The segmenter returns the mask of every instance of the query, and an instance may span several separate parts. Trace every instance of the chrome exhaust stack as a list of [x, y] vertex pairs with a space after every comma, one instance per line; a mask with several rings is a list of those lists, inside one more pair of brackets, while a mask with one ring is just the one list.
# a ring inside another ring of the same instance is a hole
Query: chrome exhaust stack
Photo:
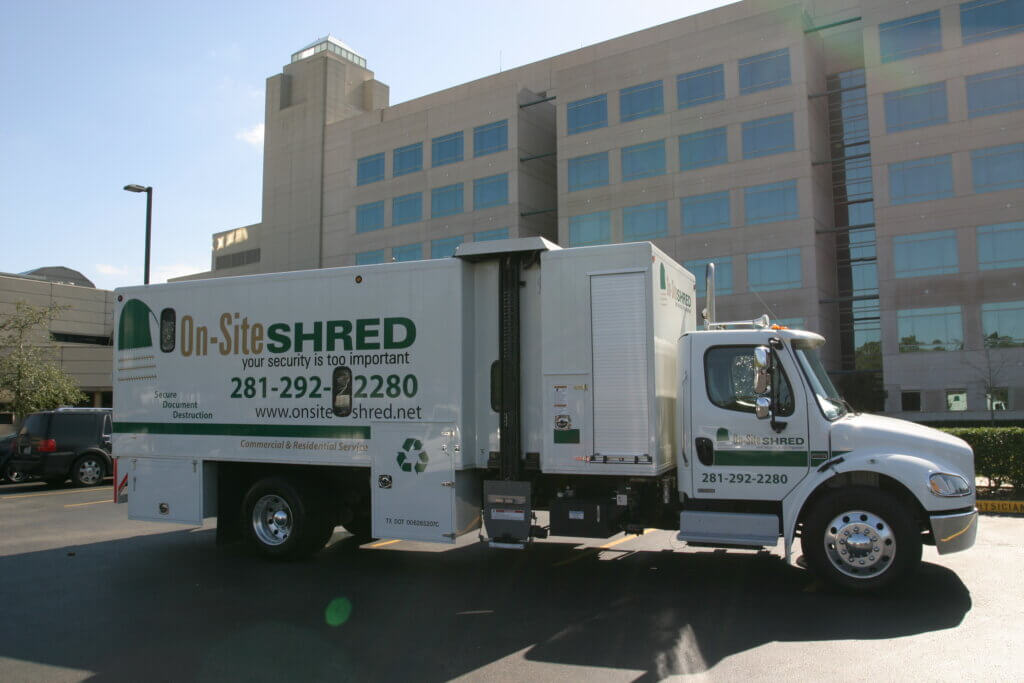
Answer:
[[715, 267], [714, 263], [708, 263], [706, 267], [706, 296], [705, 307], [701, 313], [705, 323], [705, 329], [710, 329], [715, 321]]

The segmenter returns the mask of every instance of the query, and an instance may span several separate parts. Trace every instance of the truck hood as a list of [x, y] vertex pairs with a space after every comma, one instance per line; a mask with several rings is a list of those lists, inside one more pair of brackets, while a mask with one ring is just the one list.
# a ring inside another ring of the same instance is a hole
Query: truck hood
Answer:
[[909, 455], [935, 461], [938, 468], [950, 472], [964, 475], [972, 483], [974, 479], [974, 459], [973, 452], [967, 443], [959, 438], [938, 430], [907, 421], [868, 414], [858, 414], [848, 416], [833, 423], [830, 433], [832, 452], [872, 452], [882, 455]]

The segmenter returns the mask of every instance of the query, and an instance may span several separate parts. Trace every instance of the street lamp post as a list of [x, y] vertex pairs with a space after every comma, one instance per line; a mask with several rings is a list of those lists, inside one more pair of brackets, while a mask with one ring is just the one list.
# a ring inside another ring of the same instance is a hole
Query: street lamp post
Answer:
[[152, 208], [152, 196], [153, 188], [150, 186], [143, 186], [136, 184], [131, 184], [124, 186], [124, 190], [137, 193], [145, 192], [147, 196], [146, 221], [145, 250], [144, 275], [144, 284], [148, 286], [150, 277], [151, 228]]

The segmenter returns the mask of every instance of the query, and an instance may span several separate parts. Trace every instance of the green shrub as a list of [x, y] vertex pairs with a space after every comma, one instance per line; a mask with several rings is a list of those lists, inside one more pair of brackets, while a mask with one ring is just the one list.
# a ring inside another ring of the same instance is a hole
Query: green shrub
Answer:
[[975, 428], [949, 428], [944, 431], [965, 440], [974, 450], [976, 475], [988, 478], [993, 486], [999, 486], [1008, 482], [1018, 491], [1024, 491], [1024, 428], [1016, 427], [977, 427]]

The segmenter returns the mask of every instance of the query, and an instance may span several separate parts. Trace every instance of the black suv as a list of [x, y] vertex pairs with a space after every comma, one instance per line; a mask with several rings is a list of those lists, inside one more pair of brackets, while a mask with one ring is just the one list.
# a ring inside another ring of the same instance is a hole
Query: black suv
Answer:
[[62, 408], [57, 410], [34, 413], [26, 417], [19, 432], [15, 452], [10, 462], [21, 474], [40, 477], [52, 485], [62, 485], [69, 477], [76, 486], [94, 486], [102, 483], [105, 476], [112, 473], [111, 446], [112, 418], [110, 409], [84, 408]]

